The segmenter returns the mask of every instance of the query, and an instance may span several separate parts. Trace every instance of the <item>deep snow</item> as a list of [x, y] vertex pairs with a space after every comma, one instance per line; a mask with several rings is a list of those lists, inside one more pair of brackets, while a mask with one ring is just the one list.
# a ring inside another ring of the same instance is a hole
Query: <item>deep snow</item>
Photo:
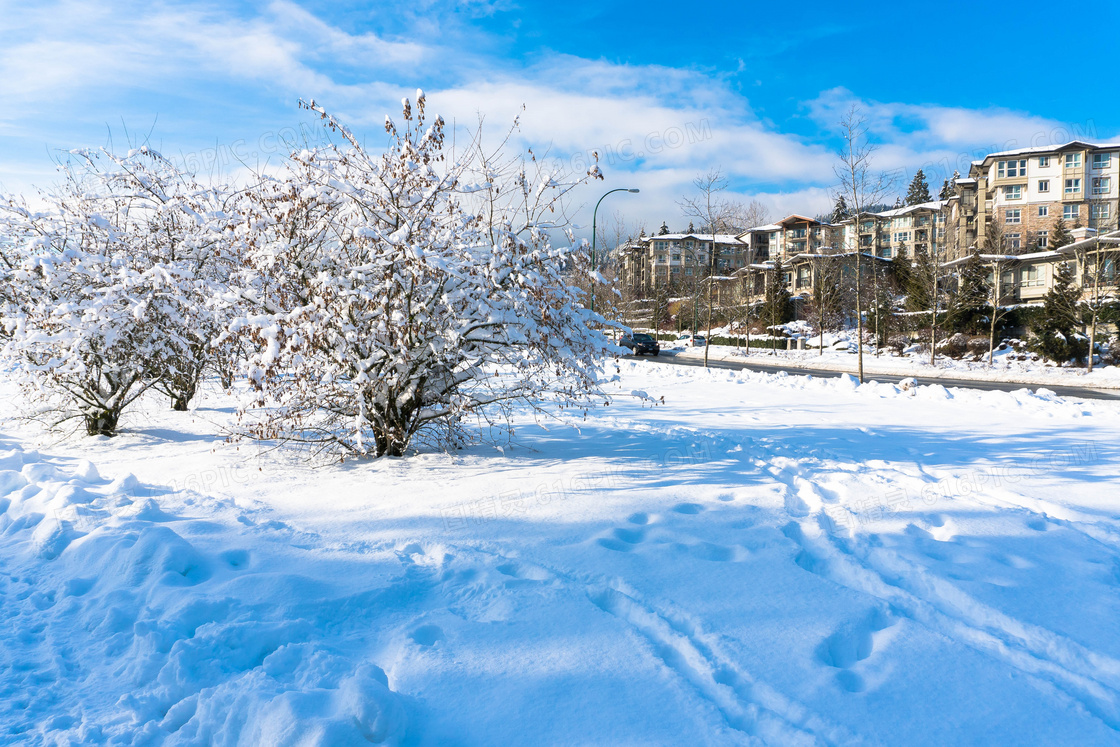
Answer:
[[[33, 743], [394, 744], [1120, 744], [1120, 525], [1117, 468], [1120, 405], [1030, 394], [920, 388], [623, 363], [620, 391], [642, 390], [666, 403], [653, 408], [625, 395], [572, 427], [523, 421], [511, 446], [312, 468], [289, 451], [225, 442], [219, 434], [233, 416], [229, 398], [212, 391], [192, 413], [172, 413], [155, 400], [127, 418], [118, 438], [56, 440], [9, 418], [0, 427], [0, 741]], [[6, 386], [3, 412], [11, 413], [17, 394]]]

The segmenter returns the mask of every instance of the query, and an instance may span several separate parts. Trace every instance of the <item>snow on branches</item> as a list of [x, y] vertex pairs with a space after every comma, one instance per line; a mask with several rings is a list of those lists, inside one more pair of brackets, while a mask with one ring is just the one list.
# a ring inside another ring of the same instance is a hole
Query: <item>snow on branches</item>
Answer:
[[369, 153], [349, 131], [314, 103], [308, 104], [345, 143], [295, 154], [284, 177], [265, 181], [248, 195], [238, 244], [243, 252], [234, 292], [246, 312], [230, 328], [253, 346], [246, 369], [257, 395], [249, 405], [263, 408], [254, 433], [259, 437], [299, 439], [342, 454], [400, 456], [418, 434], [434, 429], [455, 433], [461, 417], [516, 402], [564, 407], [588, 404], [598, 397], [600, 359], [614, 349], [597, 327], [603, 322], [581, 306], [579, 292], [567, 284], [562, 272], [576, 259], [576, 248], [552, 246], [548, 231], [558, 229], [559, 200], [578, 182], [542, 170], [535, 160], [486, 153], [477, 139], [467, 156], [450, 163], [445, 155], [443, 119], [425, 120], [425, 98], [419, 91], [414, 104], [404, 100], [402, 125], [386, 122], [391, 145], [384, 154]]
[[253, 437], [307, 442], [336, 455], [402, 455], [418, 436], [461, 437], [460, 421], [471, 414], [491, 421], [517, 403], [551, 411], [603, 401], [599, 386], [602, 358], [616, 351], [601, 330], [607, 323], [587, 310], [564, 274], [582, 266], [584, 253], [567, 230], [562, 199], [579, 183], [602, 177], [596, 167], [575, 179], [547, 170], [532, 153], [508, 155], [509, 136], [493, 151], [484, 150], [480, 129], [461, 158], [448, 160], [443, 119], [427, 120], [423, 93], [404, 103], [401, 124], [386, 120], [390, 145], [384, 153], [368, 152], [351, 132], [315, 103], [303, 104], [339, 136], [340, 144], [293, 153], [279, 176], [258, 175], [254, 184], [240, 191], [201, 185], [146, 147], [123, 156], [72, 150], [60, 189], [43, 197], [44, 209], [12, 198], [0, 205], [0, 354], [57, 423], [78, 417], [89, 434], [113, 435], [123, 411], [148, 389], [169, 395], [175, 409], [186, 409], [207, 369], [218, 373], [229, 389], [235, 367], [250, 383], [242, 411]]
[[27, 393], [42, 402], [58, 423], [80, 417], [88, 434], [114, 435], [122, 411], [152, 385], [164, 386], [182, 410], [194, 392], [210, 341], [225, 326], [213, 311], [211, 277], [224, 240], [219, 196], [172, 168], [160, 155], [143, 147], [124, 157], [80, 151], [62, 170], [64, 182], [55, 193], [44, 195], [46, 207], [36, 210], [14, 198], [0, 204], [0, 279], [5, 289], [0, 310], [0, 355], [17, 370]]

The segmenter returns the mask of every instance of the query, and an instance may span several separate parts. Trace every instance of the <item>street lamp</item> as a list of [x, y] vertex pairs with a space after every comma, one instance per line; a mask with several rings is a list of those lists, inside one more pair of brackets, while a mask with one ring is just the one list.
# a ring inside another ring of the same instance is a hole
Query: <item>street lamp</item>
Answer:
[[[625, 191], [631, 193], [639, 193], [641, 190], [634, 188], [617, 188], [609, 191], [600, 197], [593, 211], [593, 230], [591, 256], [591, 261], [593, 270], [597, 270], [596, 261], [597, 211], [599, 206], [605, 197], [615, 192]], [[590, 311], [594, 314], [594, 299], [595, 297], [594, 286], [592, 286]]]

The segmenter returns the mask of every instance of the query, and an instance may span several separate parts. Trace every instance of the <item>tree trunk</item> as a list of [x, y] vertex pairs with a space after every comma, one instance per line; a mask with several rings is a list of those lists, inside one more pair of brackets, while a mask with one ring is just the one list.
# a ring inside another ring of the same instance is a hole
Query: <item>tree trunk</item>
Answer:
[[121, 413], [119, 409], [100, 409], [93, 412], [88, 412], [84, 415], [84, 419], [87, 435], [93, 436], [98, 435], [108, 436], [110, 437], [116, 435], [117, 424]]

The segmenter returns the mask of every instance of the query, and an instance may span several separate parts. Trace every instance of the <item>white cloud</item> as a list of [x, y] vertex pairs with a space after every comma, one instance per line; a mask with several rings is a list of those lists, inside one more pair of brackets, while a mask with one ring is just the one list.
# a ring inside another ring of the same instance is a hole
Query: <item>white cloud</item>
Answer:
[[[464, 41], [457, 26], [454, 50], [440, 47], [441, 32], [446, 4], [422, 3], [401, 15], [418, 33], [394, 37], [342, 30], [289, 0], [276, 0], [244, 17], [221, 7], [125, 0], [111, 6], [67, 0], [31, 5], [0, 1], [0, 96], [7, 102], [0, 124], [21, 143], [31, 142], [45, 130], [67, 138], [67, 123], [79, 111], [94, 121], [116, 121], [122, 100], [141, 113], [151, 93], [174, 97], [178, 91], [214, 88], [207, 102], [219, 117], [264, 89], [274, 95], [274, 109], [250, 113], [257, 123], [276, 116], [275, 128], [291, 123], [297, 114], [289, 108], [297, 97], [315, 98], [348, 123], [376, 138], [384, 114], [399, 115], [399, 100], [423, 84], [429, 91], [429, 109], [467, 128], [481, 112], [495, 135], [521, 115], [517, 143], [560, 157], [578, 171], [591, 151], [600, 152], [608, 186], [639, 186], [643, 195], [617, 205], [652, 225], [680, 216], [675, 201], [689, 190], [693, 177], [715, 166], [722, 169], [743, 199], [758, 197], [778, 213], [827, 211], [834, 160], [834, 125], [847, 107], [858, 103], [881, 146], [876, 165], [908, 175], [920, 165], [934, 174], [961, 169], [987, 148], [1025, 145], [1066, 132], [1088, 138], [1089, 122], [1076, 133], [1072, 127], [1025, 113], [861, 100], [845, 88], [827, 90], [806, 104], [809, 119], [821, 128], [817, 136], [793, 135], [756, 116], [748, 99], [717, 78], [698, 71], [654, 65], [630, 65], [558, 54], [543, 54], [527, 65], [493, 59]], [[182, 111], [159, 112], [164, 126], [177, 116], [208, 117], [184, 92]], [[467, 14], [486, 15], [502, 5], [468, 1], [458, 5]], [[164, 145], [172, 151], [205, 148], [198, 141]], [[598, 184], [579, 195], [585, 204], [597, 197]], [[245, 124], [229, 141], [255, 131]], [[20, 178], [9, 168], [9, 187]]]

